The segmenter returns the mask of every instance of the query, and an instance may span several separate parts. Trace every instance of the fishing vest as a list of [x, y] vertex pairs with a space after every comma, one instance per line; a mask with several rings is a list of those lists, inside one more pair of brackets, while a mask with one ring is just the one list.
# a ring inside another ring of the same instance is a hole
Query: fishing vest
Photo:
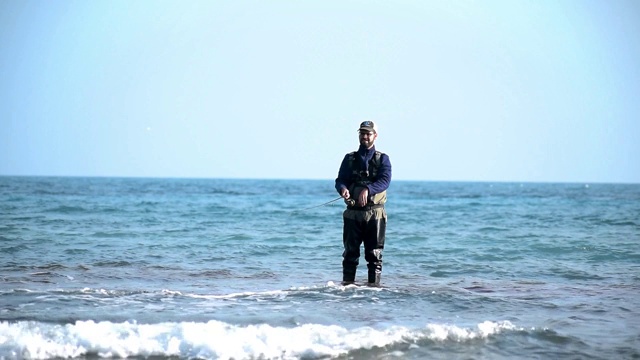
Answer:
[[[360, 160], [357, 155], [355, 151], [348, 154], [348, 164], [351, 171], [351, 186], [348, 188], [352, 199], [357, 199], [361, 191], [368, 185], [377, 180], [378, 172], [380, 168], [382, 153], [378, 151], [375, 151], [374, 156], [369, 160], [368, 167], [368, 171], [362, 168]], [[383, 205], [386, 201], [386, 190], [376, 194], [369, 194], [369, 200], [367, 205]]]

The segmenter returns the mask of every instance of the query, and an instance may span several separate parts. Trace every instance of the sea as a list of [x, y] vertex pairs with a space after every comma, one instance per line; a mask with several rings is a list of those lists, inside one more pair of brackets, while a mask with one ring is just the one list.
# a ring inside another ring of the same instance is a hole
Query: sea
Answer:
[[362, 257], [354, 285], [342, 285], [342, 213], [346, 207], [329, 180], [24, 177], [1, 176], [0, 181], [0, 359], [330, 359], [640, 359], [640, 184], [393, 181], [388, 191], [388, 220], [381, 287], [366, 286], [366, 263]]

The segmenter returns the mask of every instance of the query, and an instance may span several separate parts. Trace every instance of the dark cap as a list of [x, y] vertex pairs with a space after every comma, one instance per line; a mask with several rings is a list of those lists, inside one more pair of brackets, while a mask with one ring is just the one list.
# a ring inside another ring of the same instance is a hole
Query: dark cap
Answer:
[[377, 134], [377, 128], [376, 124], [372, 121], [365, 121], [361, 123], [358, 131], [366, 130]]

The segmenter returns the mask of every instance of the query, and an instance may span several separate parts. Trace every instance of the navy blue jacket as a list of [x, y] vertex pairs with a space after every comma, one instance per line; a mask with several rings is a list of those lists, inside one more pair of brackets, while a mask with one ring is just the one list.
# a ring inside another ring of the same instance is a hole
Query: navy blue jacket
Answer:
[[[392, 170], [389, 156], [383, 153], [380, 159], [380, 166], [378, 170], [377, 177], [372, 183], [367, 186], [370, 196], [386, 190], [389, 186], [391, 179]], [[349, 166], [349, 154], [346, 154], [341, 164], [335, 183], [336, 190], [340, 193], [342, 188], [349, 188], [352, 184], [352, 170]], [[365, 164], [363, 168], [367, 169], [369, 162], [373, 157], [375, 152], [375, 145], [368, 149], [361, 145], [356, 154], [355, 160]]]

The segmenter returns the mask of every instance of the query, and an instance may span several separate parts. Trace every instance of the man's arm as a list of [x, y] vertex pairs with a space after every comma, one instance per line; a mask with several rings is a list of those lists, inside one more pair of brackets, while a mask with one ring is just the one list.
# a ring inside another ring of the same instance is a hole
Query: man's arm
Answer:
[[335, 181], [335, 188], [340, 195], [346, 198], [343, 190], [347, 190], [347, 196], [348, 194], [348, 188], [350, 184], [351, 174], [350, 169], [348, 165], [348, 153], [343, 159], [338, 174], [338, 176]]
[[375, 181], [368, 185], [369, 194], [372, 195], [382, 192], [388, 189], [391, 180], [392, 172], [391, 164], [388, 155], [382, 154], [380, 161], [381, 161], [378, 171], [377, 179]]

